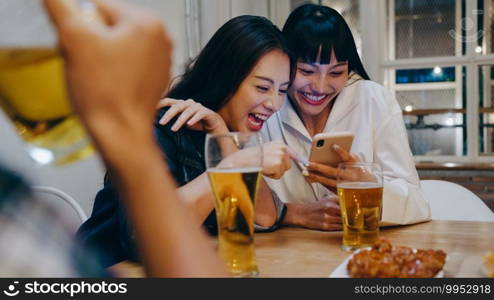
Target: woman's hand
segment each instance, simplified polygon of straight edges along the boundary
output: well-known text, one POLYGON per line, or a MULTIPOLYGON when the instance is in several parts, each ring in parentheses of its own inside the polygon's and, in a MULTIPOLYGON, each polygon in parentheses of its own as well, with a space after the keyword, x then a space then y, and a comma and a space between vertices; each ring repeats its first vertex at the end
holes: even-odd
POLYGON ((322 199, 316 202, 300 204, 301 203, 287 203, 287 214, 284 220, 284 224, 304 227, 312 229, 330 231, 342 230, 342 223, 340 207, 338 201, 338 197, 333 195, 322 199))
MULTIPOLYGON (((285 144, 279 141, 275 141, 263 144, 263 162, 262 171, 263 175, 275 179, 279 179, 287 170, 291 168, 291 160, 288 148, 285 144)), ((232 152, 230 155, 226 156, 219 166, 223 168, 234 164, 238 167, 247 166, 253 166, 252 162, 258 162, 260 153, 257 148, 247 148, 236 152, 236 146, 232 144, 231 146, 232 152)))
MULTIPOLYGON (((323 164, 318 163, 314 162, 310 162, 307 168, 309 172, 307 179, 312 183, 316 182, 321 184, 330 190, 334 192, 336 190, 337 168, 323 164)), ((358 162, 361 160, 355 155, 350 153, 337 145, 333 145, 333 150, 339 155, 343 162, 358 162)))
POLYGON ((228 133, 228 129, 224 121, 219 114, 205 107, 201 104, 191 99, 185 100, 178 100, 170 98, 165 98, 160 100, 157 106, 157 109, 169 106, 170 107, 159 121, 159 124, 166 125, 171 120, 178 115, 179 116, 171 128, 172 131, 177 131, 184 125, 192 130, 203 131, 215 134, 228 133))
POLYGON ((289 149, 287 145, 279 141, 275 141, 263 144, 264 159, 263 166, 263 175, 275 179, 280 179, 287 170, 291 168, 291 157, 289 154, 289 149))

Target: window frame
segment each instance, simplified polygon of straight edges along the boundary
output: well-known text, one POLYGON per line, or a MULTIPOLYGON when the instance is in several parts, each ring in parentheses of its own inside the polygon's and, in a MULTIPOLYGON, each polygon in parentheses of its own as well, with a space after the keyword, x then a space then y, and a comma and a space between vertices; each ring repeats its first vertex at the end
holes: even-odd
MULTIPOLYGON (((456 66, 456 75, 457 101, 461 101, 462 90, 461 71, 463 65, 466 69, 466 83, 466 134, 467 152, 465 156, 453 156, 449 155, 437 156, 426 156, 418 155, 413 157, 416 162, 486 162, 490 163, 494 162, 494 154, 481 154, 479 140, 479 122, 480 118, 479 111, 479 82, 478 69, 484 65, 494 65, 494 54, 479 54, 475 52, 476 42, 466 43, 465 56, 461 52, 461 41, 457 41, 455 48, 455 56, 430 57, 406 59, 393 59, 395 50, 394 43, 394 0, 379 0, 379 19, 383 20, 379 25, 378 31, 385 43, 387 50, 380 51, 381 58, 379 68, 382 78, 382 83, 394 93, 396 89, 407 90, 404 84, 395 84, 395 69, 409 69, 456 66)), ((477 33, 477 15, 473 13, 477 11, 477 1, 466 1, 465 17, 474 20, 474 26, 466 30, 466 37, 477 33)), ((461 8, 462 0, 455 0, 456 16, 457 20, 455 28, 457 32, 461 29, 461 8)), ((420 88, 429 89, 434 83, 414 84, 413 89, 420 88)), ((490 50, 486 47, 487 39, 483 39, 483 51, 490 50)), ((489 0, 484 0, 484 12, 490 4, 489 0)), ((484 17, 484 29, 488 21, 484 17)))

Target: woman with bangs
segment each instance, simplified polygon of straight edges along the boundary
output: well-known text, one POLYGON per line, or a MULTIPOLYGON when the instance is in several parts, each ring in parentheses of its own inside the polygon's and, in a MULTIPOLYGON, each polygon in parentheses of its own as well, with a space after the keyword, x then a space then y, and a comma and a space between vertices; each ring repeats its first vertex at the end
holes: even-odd
MULTIPOLYGON (((306 4, 294 10, 287 20, 282 31, 297 61, 295 78, 288 92, 288 99, 281 108, 267 123, 263 130, 263 139, 268 140, 281 140, 301 156, 309 156, 313 136, 319 133, 348 131, 354 134, 354 142, 349 153, 338 147, 334 149, 340 156, 343 161, 377 162, 383 168, 384 186, 382 224, 394 225, 415 223, 430 219, 430 209, 428 203, 423 197, 413 159, 409 146, 400 107, 393 95, 382 86, 370 80, 359 57, 351 31, 342 16, 334 9, 320 5, 306 4)), ((284 224, 324 230, 341 230, 341 219, 336 192, 336 168, 312 162, 308 166, 308 175, 304 177, 302 169, 297 166, 287 171, 281 180, 267 179, 268 185, 286 204, 287 210, 284 224)))

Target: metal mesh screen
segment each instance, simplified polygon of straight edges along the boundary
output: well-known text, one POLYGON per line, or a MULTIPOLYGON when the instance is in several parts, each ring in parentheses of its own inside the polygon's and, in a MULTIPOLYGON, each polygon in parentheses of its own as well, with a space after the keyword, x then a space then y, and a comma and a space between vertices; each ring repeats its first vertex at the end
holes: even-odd
POLYGON ((413 155, 436 156, 441 156, 445 155, 458 156, 462 156, 462 147, 458 147, 456 142, 460 143, 463 139, 463 130, 460 128, 450 128, 437 131, 432 129, 416 130, 409 130, 408 133, 409 142, 413 155))
POLYGON ((478 28, 478 36, 479 40, 478 45, 476 51, 478 53, 494 53, 494 36, 492 33, 494 29, 494 0, 487 0, 483 1, 478 1, 478 12, 481 16, 478 21, 479 21, 478 28))
POLYGON ((479 138, 480 154, 494 154, 494 67, 491 65, 479 66, 479 93, 480 91, 479 100, 479 108, 480 112, 479 117, 479 138))
POLYGON ((456 108, 461 108, 461 103, 457 103, 455 99, 456 95, 455 89, 440 89, 436 90, 428 90, 406 91, 396 91, 396 97, 401 106, 403 110, 408 109, 408 110, 423 109, 433 109, 456 108), (411 108, 407 108, 407 106, 412 106, 411 108))
POLYGON ((437 156, 446 155, 459 156, 463 155, 464 141, 463 143, 465 121, 462 113, 446 112, 448 113, 437 113, 433 111, 436 109, 447 109, 462 108, 461 95, 457 95, 456 88, 448 88, 444 89, 425 89, 402 91, 396 91, 396 96, 400 105, 405 112, 410 111, 413 113, 417 110, 424 110, 426 112, 418 114, 404 115, 405 127, 406 125, 411 150, 414 155, 437 156))
POLYGON ((426 1, 412 0, 394 0, 395 57, 396 59, 455 55, 455 34, 461 36, 461 32, 456 33, 455 29, 456 13, 456 7, 455 0, 430 0, 426 1))

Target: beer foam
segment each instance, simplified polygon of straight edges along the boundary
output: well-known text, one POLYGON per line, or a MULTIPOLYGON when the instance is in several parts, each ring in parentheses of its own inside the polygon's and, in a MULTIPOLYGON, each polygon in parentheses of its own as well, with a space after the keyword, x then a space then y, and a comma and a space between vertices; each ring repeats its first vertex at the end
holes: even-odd
POLYGON ((250 173, 261 172, 263 168, 259 167, 252 167, 250 168, 230 168, 226 169, 220 168, 211 168, 207 169, 207 172, 212 173, 250 173))
POLYGON ((379 184, 374 182, 342 182, 344 183, 339 183, 337 184, 337 188, 352 189, 365 189, 378 188, 382 188, 382 185, 379 184))

